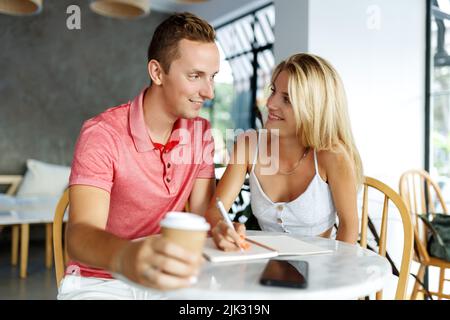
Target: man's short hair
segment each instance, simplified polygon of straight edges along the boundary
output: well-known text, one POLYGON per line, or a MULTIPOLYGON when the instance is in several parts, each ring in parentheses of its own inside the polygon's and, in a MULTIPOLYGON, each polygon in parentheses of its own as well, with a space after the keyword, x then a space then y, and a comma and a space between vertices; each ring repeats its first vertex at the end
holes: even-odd
POLYGON ((183 39, 207 43, 215 42, 215 32, 213 28, 209 23, 193 14, 186 12, 183 13, 175 13, 165 20, 157 27, 155 31, 148 49, 148 62, 153 59, 157 60, 161 65, 164 72, 168 73, 172 62, 181 56, 178 49, 178 43, 183 39))

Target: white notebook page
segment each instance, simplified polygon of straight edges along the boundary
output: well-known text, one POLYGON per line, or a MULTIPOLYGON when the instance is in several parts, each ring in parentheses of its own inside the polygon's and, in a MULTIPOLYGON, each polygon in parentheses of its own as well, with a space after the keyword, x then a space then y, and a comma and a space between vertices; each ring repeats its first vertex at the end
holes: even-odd
POLYGON ((247 236, 247 239, 254 241, 268 247, 273 250, 278 252, 278 255, 308 255, 315 254, 330 253, 334 251, 327 249, 314 245, 308 243, 292 237, 285 235, 278 235, 276 236, 247 236))

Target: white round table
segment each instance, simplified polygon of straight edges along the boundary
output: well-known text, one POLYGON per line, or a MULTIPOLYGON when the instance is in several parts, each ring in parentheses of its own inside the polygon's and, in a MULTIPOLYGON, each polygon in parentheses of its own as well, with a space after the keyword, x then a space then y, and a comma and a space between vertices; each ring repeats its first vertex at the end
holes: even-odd
MULTIPOLYGON (((189 288, 164 292, 164 296, 168 299, 179 299, 212 300, 216 299, 231 300, 286 300, 299 299, 303 300, 314 299, 355 299, 370 295, 384 288, 391 273, 391 267, 387 259, 369 250, 362 248, 358 245, 353 245, 334 240, 317 237, 306 238, 297 237, 303 241, 329 249, 333 250, 333 253, 314 255, 276 257, 276 259, 291 260, 303 260, 309 262, 308 287, 303 289, 266 286, 259 284, 259 280, 268 259, 222 263, 214 263, 206 262, 203 267, 197 283, 189 288)), ((248 235, 273 235, 281 233, 247 231, 248 235)))

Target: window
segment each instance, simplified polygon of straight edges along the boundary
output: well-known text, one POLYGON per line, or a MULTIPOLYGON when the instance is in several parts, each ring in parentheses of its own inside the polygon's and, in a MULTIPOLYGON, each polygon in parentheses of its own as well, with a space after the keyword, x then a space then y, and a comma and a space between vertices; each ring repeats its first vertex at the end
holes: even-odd
POLYGON ((235 19, 216 28, 217 43, 220 49, 222 58, 220 71, 216 78, 215 91, 215 99, 202 110, 202 116, 210 120, 215 133, 216 150, 215 163, 224 165, 227 161, 226 154, 226 147, 230 148, 232 144, 229 140, 234 138, 226 130, 257 128, 262 126, 265 109, 265 103, 272 70, 274 66, 273 44, 274 38, 275 13, 273 4, 268 4, 254 11, 235 19))
POLYGON ((429 128, 428 132, 429 136, 429 168, 432 176, 437 181, 444 193, 444 198, 450 199, 450 57, 448 53, 450 49, 450 33, 448 29, 450 26, 450 0, 430 0, 431 10, 429 45, 429 90, 427 106, 427 115, 429 118, 429 128))

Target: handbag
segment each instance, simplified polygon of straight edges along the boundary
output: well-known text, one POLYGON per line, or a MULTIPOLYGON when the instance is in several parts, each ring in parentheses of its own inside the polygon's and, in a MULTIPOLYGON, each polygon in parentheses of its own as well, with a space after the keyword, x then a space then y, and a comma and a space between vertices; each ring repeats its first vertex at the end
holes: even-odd
POLYGON ((427 215, 425 214, 418 215, 427 227, 428 231, 428 244, 427 249, 430 256, 445 260, 446 261, 450 261, 450 215, 446 214, 439 213, 435 213, 433 218, 429 219, 427 215))

